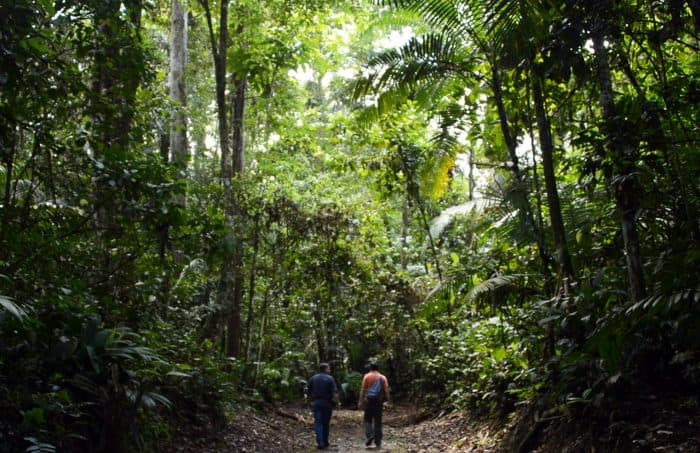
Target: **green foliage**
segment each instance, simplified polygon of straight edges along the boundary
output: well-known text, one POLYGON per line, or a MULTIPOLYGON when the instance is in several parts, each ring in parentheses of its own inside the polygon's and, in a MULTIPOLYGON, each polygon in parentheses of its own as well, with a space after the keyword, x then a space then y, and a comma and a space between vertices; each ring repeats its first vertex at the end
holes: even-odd
POLYGON ((4 438, 3 444, 10 449, 21 447, 23 438, 42 451, 52 446, 58 450, 84 448, 88 445, 103 450, 109 445, 122 449, 129 445, 144 445, 156 437, 149 431, 149 420, 156 420, 158 406, 168 408, 171 402, 159 392, 160 380, 168 364, 142 344, 143 338, 127 328, 103 329, 97 320, 87 320, 83 325, 79 319, 66 316, 62 328, 58 326, 49 336, 33 314, 11 332, 7 331, 7 321, 0 326, 4 346, 0 350, 0 361, 3 365, 2 386, 3 396, 0 402, 8 414, 22 414, 21 419, 14 415, 3 420, 3 433, 16 430, 16 435, 4 438), (28 372, 34 377, 28 382, 23 379, 28 372))
MULTIPOLYGON (((237 399, 236 384, 228 364, 220 360, 210 342, 205 342, 199 346, 191 339, 181 339, 179 347, 184 349, 165 351, 181 362, 173 363, 172 369, 163 376, 163 394, 172 402, 172 410, 166 414, 168 425, 198 435, 208 432, 212 423, 219 428, 225 420, 225 413, 229 404, 237 399)), ((168 335, 176 335, 171 330, 168 335)))
POLYGON ((308 378, 305 373, 304 364, 305 358, 302 352, 289 352, 284 354, 273 362, 269 363, 258 363, 254 365, 258 368, 256 386, 261 395, 265 400, 272 401, 288 401, 298 399, 302 393, 302 391, 308 378))
MULTIPOLYGON (((453 324, 448 328, 427 330, 425 339, 429 346, 425 354, 418 359, 421 367, 422 377, 417 383, 429 400, 444 401, 455 408, 469 408, 473 410, 488 412, 511 410, 516 402, 525 401, 533 396, 535 380, 535 373, 528 358, 531 354, 525 342, 518 338, 518 332, 504 320, 497 317, 481 318, 472 316, 464 320, 453 324)), ((465 315, 464 311, 460 310, 454 319, 458 319, 465 315)))
POLYGON ((220 159, 228 151, 215 149, 215 83, 203 2, 190 2, 188 131, 193 149, 191 175, 171 166, 164 146, 170 107, 165 98, 167 3, 84 1, 67 6, 60 2, 17 0, 0 6, 0 305, 0 451, 147 450, 185 425, 196 434, 224 423, 229 405, 241 400, 294 400, 320 360, 331 362, 346 403, 353 404, 369 358, 379 359, 397 397, 422 397, 439 406, 502 413, 537 399, 558 411, 600 408, 621 389, 671 388, 692 391, 699 383, 700 294, 694 269, 699 269, 698 106, 697 11, 680 2, 603 3, 599 10, 577 0, 555 8, 546 3, 460 0, 390 1, 392 11, 354 2, 242 1, 231 3, 227 78, 247 78, 245 171, 230 181, 234 209, 225 204, 220 159), (553 208, 545 191, 540 131, 552 132, 554 179, 576 276, 557 275, 560 241, 548 219, 553 208), (597 57, 586 43, 602 35, 609 51, 614 117, 606 116, 597 57), (218 294, 226 265, 237 266, 241 306, 218 294), (641 298, 629 291, 629 250, 638 252, 646 284, 641 298), (240 356, 226 358, 223 346, 232 335, 234 307, 240 311, 240 356), (541 128, 534 107, 534 87, 540 88, 547 128, 541 128), (632 180, 634 203, 622 209, 619 186, 632 180), (637 232, 636 250, 620 220, 624 216, 637 232), (227 262, 233 250, 240 250, 240 262, 227 262))

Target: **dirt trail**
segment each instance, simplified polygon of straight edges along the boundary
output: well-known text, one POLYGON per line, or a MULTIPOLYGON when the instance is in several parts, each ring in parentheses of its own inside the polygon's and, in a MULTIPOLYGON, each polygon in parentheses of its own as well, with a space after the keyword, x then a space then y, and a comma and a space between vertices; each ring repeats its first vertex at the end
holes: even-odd
MULTIPOLYGON (((386 408, 384 412, 383 437, 381 450, 373 445, 366 448, 362 421, 363 411, 345 409, 335 410, 331 421, 330 448, 326 451, 343 453, 380 451, 384 452, 405 453, 460 452, 491 452, 492 437, 489 431, 481 427, 469 426, 464 416, 458 414, 437 416, 432 415, 411 405, 400 405, 386 408)), ((291 433, 283 451, 306 452, 317 451, 313 426, 313 417, 309 409, 298 405, 292 407, 288 406, 277 410, 277 416, 290 419, 291 424, 284 423, 291 433)), ((267 451, 259 447, 250 451, 267 451)), ((278 422, 276 428, 280 429, 282 424, 278 422)), ((269 451, 280 451, 275 448, 269 451)))
MULTIPOLYGON (((331 423, 331 433, 330 440, 331 446, 327 451, 338 452, 353 452, 378 451, 379 449, 373 445, 369 447, 365 447, 365 442, 362 423, 362 411, 341 409, 334 411, 331 423)), ((384 436, 381 451, 392 452, 410 452, 410 440, 405 436, 404 421, 405 415, 392 408, 385 411, 383 428, 384 436)), ((304 451, 315 451, 315 439, 313 429, 313 420, 311 414, 305 414, 304 419, 306 427, 302 435, 309 447, 304 451)))
MULTIPOLYGON (((436 416, 410 405, 399 405, 385 409, 383 428, 384 436, 381 449, 365 446, 362 422, 362 411, 346 409, 335 410, 331 421, 330 448, 324 451, 336 453, 373 452, 414 453, 473 452, 493 452, 494 436, 489 427, 469 423, 463 414, 440 415, 436 416)), ((159 451, 169 453, 173 452, 202 453, 236 452, 241 453, 263 452, 280 453, 308 453, 317 451, 313 426, 313 418, 310 409, 299 404, 271 408, 264 411, 245 410, 235 414, 231 423, 209 436, 179 436, 159 451)))

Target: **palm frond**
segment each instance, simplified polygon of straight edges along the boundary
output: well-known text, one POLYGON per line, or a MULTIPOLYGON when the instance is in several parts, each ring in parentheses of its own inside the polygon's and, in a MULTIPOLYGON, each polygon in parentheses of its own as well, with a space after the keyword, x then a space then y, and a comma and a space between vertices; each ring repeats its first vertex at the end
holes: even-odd
POLYGON ((430 226, 430 233, 432 237, 436 238, 440 236, 448 225, 456 218, 461 215, 465 215, 471 212, 477 212, 481 211, 488 206, 488 201, 483 199, 479 199, 466 202, 466 203, 450 207, 442 211, 439 216, 432 219, 430 226))
POLYGON ((410 39, 407 43, 396 49, 390 49, 376 55, 368 61, 368 67, 377 69, 367 78, 372 82, 375 91, 380 91, 387 87, 399 85, 413 86, 420 82, 424 82, 443 78, 460 72, 460 63, 457 52, 458 46, 444 35, 431 33, 410 39))
POLYGON ((379 120, 380 116, 378 108, 375 106, 370 106, 356 111, 354 115, 355 122, 360 126, 364 128, 368 128, 379 120))
POLYGON ((428 25, 422 16, 414 11, 406 9, 393 9, 383 14, 379 14, 359 35, 358 38, 360 45, 372 45, 378 37, 382 36, 388 31, 396 31, 401 32, 408 28, 419 34, 427 32, 428 25))
POLYGON ((463 60, 464 56, 459 54, 458 47, 444 36, 437 34, 430 34, 419 37, 415 37, 399 48, 384 51, 374 56, 368 61, 369 73, 352 81, 347 90, 356 101, 376 94, 376 107, 379 114, 393 110, 407 100, 413 100, 422 109, 432 106, 436 100, 442 99, 454 80, 466 77, 466 70, 470 63, 463 60))
POLYGON ((426 22, 437 28, 448 30, 458 33, 464 26, 464 14, 459 1, 449 0, 384 0, 383 4, 415 12, 425 18, 426 22))
POLYGON ((35 203, 39 203, 47 199, 43 191, 40 190, 31 180, 23 179, 19 179, 14 182, 14 189, 13 198, 18 199, 29 199, 30 202, 35 203))
POLYGON ((467 36, 483 49, 489 48, 497 53, 502 47, 510 42, 512 38, 523 39, 523 32, 527 33, 538 11, 542 11, 544 6, 536 0, 383 0, 383 4, 417 13, 423 17, 425 21, 437 29, 456 38, 467 36))
POLYGON ((529 274, 513 274, 509 275, 501 275, 493 277, 478 284, 467 294, 467 300, 477 300, 491 296, 496 292, 520 292, 524 291, 529 292, 533 290, 525 285, 526 281, 533 276, 529 274))
POLYGON ((4 296, 0 295, 0 307, 17 318, 17 319, 21 320, 27 316, 25 311, 21 307, 14 303, 11 299, 4 296))

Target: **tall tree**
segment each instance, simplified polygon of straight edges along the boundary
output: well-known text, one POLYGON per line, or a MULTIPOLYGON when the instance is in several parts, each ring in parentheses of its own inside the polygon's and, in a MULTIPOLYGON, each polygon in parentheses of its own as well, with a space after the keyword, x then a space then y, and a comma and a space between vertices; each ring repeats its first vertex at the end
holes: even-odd
POLYGON ((646 286, 636 224, 636 218, 640 207, 635 186, 636 161, 638 153, 628 135, 629 127, 618 113, 615 103, 608 53, 605 43, 605 33, 600 30, 592 36, 595 55, 598 82, 600 89, 600 96, 599 101, 603 112, 604 122, 604 129, 608 138, 613 158, 616 163, 615 168, 616 173, 612 182, 616 205, 619 212, 631 295, 633 300, 638 301, 646 295, 646 286))
MULTIPOLYGON (((232 270, 233 288, 230 312, 228 316, 228 322, 227 350, 230 357, 239 357, 240 353, 241 331, 241 308, 244 282, 243 257, 244 249, 240 234, 243 221, 243 213, 238 204, 233 200, 226 204, 226 219, 233 219, 239 230, 239 239, 233 242, 232 270)), ((246 75, 234 78, 233 85, 234 89, 232 111, 232 177, 236 178, 241 176, 244 170, 245 154, 245 138, 244 134, 247 81, 246 75)), ((237 33, 238 37, 243 33, 243 27, 239 25, 237 33)))
POLYGON ((631 16, 627 6, 608 1, 600 1, 593 4, 586 2, 572 2, 567 11, 575 23, 586 24, 588 35, 593 44, 594 76, 599 94, 598 100, 602 113, 602 129, 606 138, 608 149, 606 153, 612 162, 612 173, 610 183, 618 212, 623 242, 631 300, 638 301, 646 295, 646 285, 639 237, 637 229, 637 220, 641 207, 637 184, 637 162, 640 156, 639 149, 639 140, 630 120, 620 113, 616 99, 610 54, 618 48, 621 28, 617 21, 618 16, 636 22, 633 12, 631 16))
POLYGON ((234 166, 232 160, 232 121, 230 113, 232 109, 228 104, 227 94, 228 76, 228 55, 230 43, 229 22, 229 0, 220 0, 218 15, 215 17, 212 11, 212 3, 208 0, 198 0, 204 10, 210 38, 211 51, 214 62, 219 145, 220 149, 220 163, 225 219, 227 230, 224 243, 219 285, 216 298, 217 304, 227 315, 228 334, 227 339, 227 354, 232 357, 237 357, 239 352, 240 322, 240 304, 242 297, 242 279, 236 277, 240 275, 240 262, 238 249, 241 245, 237 243, 235 217, 236 210, 232 185, 234 173, 234 166), (218 22, 218 31, 214 26, 218 22))
POLYGON ((171 161, 178 166, 181 172, 185 172, 189 159, 189 152, 187 138, 187 91, 185 75, 187 62, 188 30, 187 0, 172 0, 171 7, 171 30, 169 76, 168 80, 170 99, 173 105, 170 130, 170 149, 171 161))
MULTIPOLYGON (((145 52, 142 43, 142 14, 143 6, 141 0, 120 1, 110 0, 88 2, 92 18, 93 45, 92 90, 87 108, 92 128, 91 134, 94 139, 90 144, 96 165, 94 178, 95 228, 102 250, 100 267, 106 278, 100 277, 100 281, 104 284, 115 279, 122 269, 123 257, 112 255, 113 241, 123 235, 119 219, 128 209, 128 201, 123 196, 115 175, 129 154, 131 145, 135 142, 132 127, 136 111, 136 95, 144 75, 146 64, 145 52)), ((105 290, 117 295, 115 288, 105 290)))

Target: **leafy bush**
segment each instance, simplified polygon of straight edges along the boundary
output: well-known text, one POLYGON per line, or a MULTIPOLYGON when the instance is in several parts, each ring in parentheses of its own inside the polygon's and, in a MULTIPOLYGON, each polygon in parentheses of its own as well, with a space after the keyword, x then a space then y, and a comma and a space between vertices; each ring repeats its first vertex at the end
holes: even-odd
POLYGON ((152 428, 158 429, 156 407, 169 407, 170 401, 159 392, 161 375, 168 364, 143 344, 143 339, 128 328, 105 329, 97 319, 91 319, 83 324, 68 317, 63 330, 49 338, 37 335, 40 324, 36 318, 29 318, 11 332, 6 331, 8 322, 0 326, 5 341, 0 349, 0 363, 4 364, 0 390, 0 405, 9 416, 3 418, 0 432, 5 446, 11 451, 29 446, 37 451, 48 451, 52 445, 58 450, 73 451, 88 448, 102 450, 109 448, 124 451, 133 446, 144 448, 149 439, 156 437, 147 431, 152 428), (22 377, 33 376, 28 382, 22 377))
POLYGON ((299 398, 306 383, 307 379, 304 374, 304 369, 302 365, 304 362, 304 354, 289 351, 285 353, 275 361, 266 363, 260 363, 257 376, 256 389, 265 400, 270 401, 277 400, 288 401, 299 398))
POLYGON ((341 403, 344 405, 352 405, 357 404, 362 382, 363 375, 356 371, 351 371, 345 375, 344 380, 341 384, 341 403))
POLYGON ((428 332, 426 339, 433 347, 419 359, 423 375, 418 383, 425 394, 437 401, 445 401, 453 407, 492 411, 498 408, 506 411, 519 400, 529 398, 531 394, 528 389, 531 384, 531 372, 525 344, 518 338, 512 326, 499 317, 489 317, 463 321, 448 329, 435 329, 428 332))

